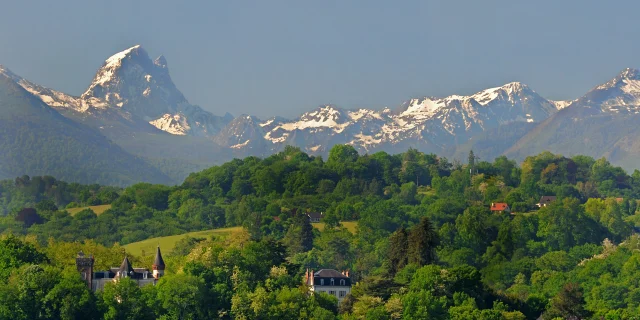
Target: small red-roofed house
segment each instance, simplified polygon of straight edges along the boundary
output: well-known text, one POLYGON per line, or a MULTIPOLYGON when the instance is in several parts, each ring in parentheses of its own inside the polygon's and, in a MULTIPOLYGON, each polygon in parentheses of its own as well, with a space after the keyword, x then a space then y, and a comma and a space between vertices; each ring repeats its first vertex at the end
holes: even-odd
POLYGON ((490 210, 493 212, 503 212, 510 213, 510 208, 507 203, 492 203, 491 206, 490 210))

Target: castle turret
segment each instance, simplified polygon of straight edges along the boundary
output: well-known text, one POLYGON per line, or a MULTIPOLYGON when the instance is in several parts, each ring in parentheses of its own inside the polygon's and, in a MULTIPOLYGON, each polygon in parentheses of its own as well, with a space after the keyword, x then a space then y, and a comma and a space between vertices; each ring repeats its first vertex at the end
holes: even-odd
POLYGON ((119 269, 118 270, 117 278, 131 277, 134 273, 134 269, 131 264, 126 255, 119 269))
POLYGON ((153 272, 153 278, 158 279, 164 275, 165 265, 164 261, 163 260, 159 246, 157 248, 155 257, 154 262, 152 266, 153 272))
POLYGON ((86 283, 89 289, 92 289, 94 257, 93 259, 93 255, 87 258, 81 250, 76 257, 76 263, 77 269, 80 273, 82 278, 86 283))

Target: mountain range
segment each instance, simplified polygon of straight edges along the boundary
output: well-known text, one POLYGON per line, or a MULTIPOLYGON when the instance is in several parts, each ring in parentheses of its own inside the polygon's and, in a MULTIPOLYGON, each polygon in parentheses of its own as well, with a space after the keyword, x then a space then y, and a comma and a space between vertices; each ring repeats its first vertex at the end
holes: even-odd
POLYGON ((405 151, 409 147, 463 160, 471 149, 483 159, 489 161, 502 154, 518 160, 545 150, 568 155, 583 154, 595 157, 605 156, 613 163, 632 170, 639 167, 634 160, 640 153, 640 141, 636 124, 640 116, 640 71, 626 68, 613 79, 592 89, 583 96, 571 101, 556 101, 545 99, 524 83, 514 82, 468 95, 412 98, 394 108, 349 110, 332 105, 320 106, 293 119, 278 117, 263 120, 251 115, 215 115, 189 102, 172 81, 165 57, 152 58, 138 44, 106 59, 85 91, 77 97, 35 84, 0 66, 0 119, 3 123, 0 133, 0 143, 8 150, 0 158, 0 177, 13 177, 24 174, 49 174, 72 181, 123 185, 139 181, 178 183, 190 172, 227 161, 235 157, 267 156, 293 144, 309 154, 325 156, 334 144, 351 144, 361 153, 384 151, 392 153, 405 151), (59 139, 50 144, 35 143, 41 139, 59 139), (49 161, 36 161, 39 152, 49 161))

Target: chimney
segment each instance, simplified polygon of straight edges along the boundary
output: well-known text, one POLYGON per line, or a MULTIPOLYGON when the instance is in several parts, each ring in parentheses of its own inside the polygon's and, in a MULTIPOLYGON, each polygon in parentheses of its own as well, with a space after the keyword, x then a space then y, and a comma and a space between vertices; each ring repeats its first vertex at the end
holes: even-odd
POLYGON ((308 285, 309 285, 309 269, 307 268, 306 270, 304 280, 305 278, 305 284, 308 285))
POLYGON ((349 277, 349 270, 347 270, 346 269, 345 276, 349 277))
POLYGON ((309 276, 310 278, 310 285, 313 286, 314 284, 314 272, 312 268, 311 271, 311 272, 309 276))

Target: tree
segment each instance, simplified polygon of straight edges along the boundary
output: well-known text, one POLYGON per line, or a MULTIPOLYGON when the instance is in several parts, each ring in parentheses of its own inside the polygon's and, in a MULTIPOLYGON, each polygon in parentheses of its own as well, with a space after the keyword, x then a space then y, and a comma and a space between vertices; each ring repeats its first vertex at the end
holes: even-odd
POLYGON ((102 295, 102 302, 106 310, 104 317, 105 320, 119 320, 124 319, 128 320, 147 319, 153 319, 153 312, 148 307, 143 298, 140 288, 136 282, 129 278, 122 278, 114 282, 106 283, 102 295))
POLYGON ((389 239, 389 252, 388 256, 389 262, 389 273, 392 277, 400 270, 407 265, 408 261, 408 234, 407 230, 403 226, 392 234, 389 239))
POLYGON ((177 274, 163 277, 159 282, 157 286, 157 297, 163 309, 166 310, 168 318, 177 320, 207 318, 201 313, 207 309, 203 302, 206 295, 204 283, 202 279, 195 276, 184 274, 177 274))
POLYGON ((38 264, 47 261, 47 259, 45 255, 37 250, 33 244, 22 241, 14 236, 10 235, 0 241, 0 281, 7 278, 13 269, 27 263, 38 264))
POLYGON ((58 272, 51 267, 45 267, 33 264, 29 264, 22 267, 12 276, 7 285, 6 291, 0 295, 1 300, 0 304, 8 304, 4 306, 0 306, 0 316, 12 319, 48 319, 45 297, 49 291, 53 288, 57 280, 58 272), (7 311, 10 312, 10 315, 4 315, 7 311))
POLYGON ((17 221, 23 222, 26 228, 28 228, 35 224, 41 224, 44 222, 43 218, 39 215, 35 209, 31 208, 25 208, 21 210, 20 210, 16 216, 15 219, 17 221))
POLYGON ((48 292, 44 298, 44 302, 49 307, 47 311, 47 318, 52 319, 70 320, 77 319, 97 319, 99 318, 95 295, 88 289, 86 284, 75 270, 71 270, 63 273, 60 278, 58 283, 48 292))
POLYGON ((585 319, 591 315, 584 307, 585 303, 581 287, 576 283, 567 283, 557 295, 551 300, 551 304, 548 310, 544 313, 543 318, 548 319, 560 318, 570 320, 576 320, 585 319))
POLYGON ((469 151, 468 160, 468 166, 470 175, 474 175, 475 173, 475 163, 476 157, 472 149, 469 151))
POLYGON ((436 247, 439 243, 439 237, 428 217, 423 217, 418 225, 414 226, 411 230, 408 237, 408 262, 418 264, 416 265, 423 266, 435 262, 436 258, 435 251, 436 247))
POLYGON ((49 199, 45 199, 37 203, 35 207, 38 212, 51 211, 57 211, 58 209, 54 201, 49 199))
POLYGON ((293 221, 288 230, 283 241, 287 247, 290 254, 294 254, 309 251, 313 245, 313 228, 306 214, 294 212, 293 221))

